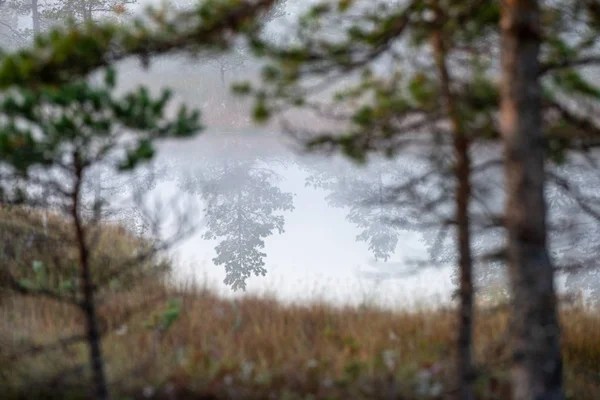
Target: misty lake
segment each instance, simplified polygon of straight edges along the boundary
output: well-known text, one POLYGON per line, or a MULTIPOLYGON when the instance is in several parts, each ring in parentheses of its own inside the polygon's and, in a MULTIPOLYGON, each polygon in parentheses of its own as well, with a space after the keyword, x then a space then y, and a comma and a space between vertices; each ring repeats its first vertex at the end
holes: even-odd
MULTIPOLYGON (((272 129, 251 126, 248 106, 229 93, 231 82, 256 78, 259 66, 243 65, 225 75, 218 64, 170 55, 155 61, 149 70, 142 69, 137 61, 129 60, 120 65, 120 89, 125 90, 144 84, 154 90, 172 87, 176 102, 200 109, 206 129, 196 138, 161 143, 153 165, 164 173, 156 182, 150 197, 164 199, 183 199, 198 211, 185 222, 196 225, 197 231, 170 249, 176 265, 175 278, 181 282, 194 281, 208 286, 224 295, 261 294, 267 293, 283 300, 324 300, 344 304, 376 303, 386 305, 437 304, 449 302, 454 289, 451 257, 430 263, 430 251, 436 233, 402 229, 404 215, 391 208, 375 210, 368 204, 389 183, 400 182, 418 170, 419 161, 405 157, 391 167, 379 163, 370 171, 339 158, 312 158, 299 153, 298 146, 287 136, 272 129)), ((477 234, 473 244, 479 248, 501 245, 501 235, 477 234)), ((479 184, 500 187, 501 172, 484 177, 479 184)), ((491 207, 500 211, 503 203, 501 196, 491 195, 491 207)), ((432 190, 452 190, 444 180, 432 185, 432 190)), ((449 229, 445 237, 446 245, 454 239, 449 229)), ((559 289, 564 287, 565 277, 558 277, 559 289)), ((312 124, 299 117, 295 122, 312 124)), ((569 249, 570 239, 561 245, 569 249)), ((492 275, 488 283, 498 281, 492 275)))
MULTIPOLYGON (((184 104, 201 111, 205 128, 196 138, 158 143, 156 158, 149 167, 160 171, 148 194, 149 202, 160 198, 163 207, 148 205, 153 214, 166 220, 165 231, 174 231, 182 224, 196 227, 193 233, 176 242, 168 251, 175 264, 174 278, 179 282, 198 282, 226 296, 266 293, 286 301, 324 300, 342 304, 376 303, 391 306, 448 303, 455 288, 453 241, 453 229, 438 231, 406 228, 414 223, 436 224, 430 217, 397 208, 382 198, 392 198, 393 188, 418 173, 423 160, 433 155, 424 153, 412 158, 405 152, 401 161, 373 161, 363 168, 340 158, 300 154, 300 146, 279 128, 253 126, 249 104, 231 94, 231 84, 241 81, 256 81, 262 66, 241 47, 225 55, 201 55, 195 58, 173 53, 153 60, 149 69, 143 68, 138 60, 126 60, 118 64, 118 89, 123 92, 143 85, 155 93, 164 88, 172 89, 175 104, 184 104), (174 199, 194 209, 183 221, 169 220, 169 214, 176 209, 174 199)), ((567 265, 599 250, 586 237, 598 234, 597 223, 584 219, 576 222, 577 206, 568 202, 556 187, 549 187, 550 219, 555 226, 551 239, 552 255, 567 265)), ((502 171, 497 169, 476 178, 485 204, 473 200, 473 213, 501 215, 503 204, 502 171)), ((571 285, 566 276, 558 274, 557 283, 560 291, 570 287, 598 293, 600 272, 571 275, 571 285)), ((493 251, 503 244, 503 232, 473 234, 473 250, 475 257, 493 251)), ((505 279, 498 262, 477 262, 482 271, 475 284, 493 286, 505 279)), ((452 180, 441 178, 428 183, 417 197, 435 199, 453 193, 452 180)), ((599 186, 597 173, 575 167, 561 173, 592 191, 599 186)), ((313 131, 323 127, 323 122, 307 116, 290 114, 292 124, 313 131)), ((452 203, 445 201, 436 221, 452 219, 452 203)), ((268 27, 273 37, 281 36, 286 17, 268 27)), ((473 159, 485 159, 487 149, 475 149, 473 159)), ((155 1, 143 1, 131 8, 136 13, 155 1)), ((288 10, 293 14, 307 3, 296 3, 288 10)), ((148 168, 142 168, 139 178, 143 180, 148 168)), ((496 148, 490 154, 500 154, 496 148)))
MULTIPOLYGON (((418 273, 413 273, 413 268, 403 265, 404 259, 417 258, 426 258, 426 246, 421 242, 419 233, 400 232, 397 249, 387 262, 375 260, 366 243, 356 241, 361 229, 346 220, 348 209, 330 207, 326 199, 327 193, 323 190, 306 187, 307 172, 293 165, 274 165, 271 171, 277 175, 277 187, 281 192, 293 194, 293 210, 277 213, 284 218, 283 233, 275 232, 265 238, 264 255, 266 276, 252 276, 247 281, 247 293, 270 293, 279 298, 290 300, 303 299, 321 299, 355 304, 367 301, 382 302, 389 305, 399 302, 405 305, 410 301, 426 301, 448 299, 451 290, 450 279, 450 269, 438 266, 427 268, 418 273)), ((224 267, 213 263, 219 239, 207 240, 202 237, 205 230, 201 228, 191 237, 177 247, 178 268, 184 278, 194 277, 201 280, 207 279, 211 287, 225 293, 231 290, 222 282, 225 277, 224 267)), ((159 160, 176 160, 178 172, 185 178, 202 172, 203 163, 193 163, 205 138, 200 137, 185 143, 171 143, 161 148, 159 160)), ((168 197, 175 195, 194 197, 172 182, 157 185, 156 190, 168 197)), ((203 226, 206 216, 201 215, 199 225, 203 226)), ((201 195, 196 194, 199 204, 201 195)), ((290 162, 294 158, 288 154, 290 162)))
MULTIPOLYGON (((175 278, 182 281, 192 280, 209 285, 212 289, 227 295, 267 293, 284 300, 325 300, 344 304, 379 303, 391 306, 448 301, 452 291, 451 268, 436 264, 424 265, 416 268, 408 261, 427 260, 427 248, 420 233, 396 229, 394 233, 397 244, 384 261, 380 256, 377 261, 367 242, 356 239, 366 227, 349 220, 349 207, 333 207, 325 189, 307 186, 307 178, 314 173, 310 166, 313 161, 300 154, 294 146, 284 141, 285 135, 261 132, 259 128, 248 126, 238 128, 229 126, 226 115, 231 110, 220 111, 218 106, 232 100, 220 80, 219 71, 209 65, 195 65, 192 60, 160 59, 147 71, 142 70, 137 62, 125 62, 121 69, 120 80, 122 89, 130 89, 142 83, 154 89, 172 86, 176 100, 201 109, 207 128, 196 138, 160 143, 154 165, 164 173, 148 197, 161 199, 165 202, 184 199, 199 211, 195 216, 196 231, 173 248, 171 252, 176 261, 175 278), (269 206, 246 209, 248 217, 258 210, 274 217, 281 217, 281 234, 277 227, 264 236, 264 248, 256 247, 257 252, 263 252, 265 276, 253 274, 245 280, 246 290, 233 291, 224 281, 226 274, 224 265, 215 265, 216 248, 227 234, 206 239, 207 226, 206 203, 198 184, 190 191, 190 182, 206 179, 210 173, 237 161, 264 170, 256 179, 270 181, 265 190, 276 196, 291 196, 291 208, 268 210, 269 206)), ((268 202, 270 194, 254 192, 247 201, 268 202), (252 196, 262 197, 252 200, 252 196)), ((361 168, 338 160, 347 177, 361 168)), ((240 177, 230 185, 244 186, 244 178, 240 177)), ((225 193, 220 203, 232 201, 225 193)))

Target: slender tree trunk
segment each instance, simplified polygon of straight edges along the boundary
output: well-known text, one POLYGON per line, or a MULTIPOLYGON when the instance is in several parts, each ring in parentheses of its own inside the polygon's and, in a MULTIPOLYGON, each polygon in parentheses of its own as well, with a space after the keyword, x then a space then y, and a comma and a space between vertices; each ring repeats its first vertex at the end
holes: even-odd
POLYGON ((83 21, 87 23, 91 21, 92 19, 91 4, 87 3, 89 2, 85 0, 78 0, 81 1, 81 9, 83 21))
POLYGON ((513 349, 512 372, 514 400, 547 400, 562 399, 562 363, 553 271, 547 248, 544 159, 544 152, 540 94, 541 90, 538 78, 540 42, 540 12, 537 0, 508 0, 503 2, 501 26, 502 40, 501 132, 505 145, 505 172, 507 192, 506 217, 508 232, 508 264, 512 295, 511 335, 513 349))
POLYGON ((33 29, 34 35, 38 35, 40 32, 40 20, 38 4, 38 0, 31 0, 32 18, 33 29))
POLYGON ((474 399, 472 384, 474 376, 472 353, 473 329, 473 301, 471 241, 469 207, 471 195, 471 162, 469 152, 469 140, 456 104, 456 99, 452 92, 450 75, 447 66, 447 51, 441 29, 443 17, 438 7, 436 11, 436 28, 433 32, 432 39, 432 46, 434 50, 440 81, 442 94, 453 133, 453 143, 456 162, 454 173, 457 181, 455 204, 455 214, 457 222, 457 244, 459 259, 459 301, 458 320, 459 324, 457 338, 457 379, 458 387, 457 398, 464 400, 470 400, 474 399))
POLYGON ((110 399, 107 380, 104 369, 104 360, 101 345, 101 339, 96 311, 95 301, 94 297, 95 291, 93 280, 90 269, 89 254, 84 227, 79 213, 80 203, 81 188, 83 177, 83 169, 78 155, 75 153, 75 170, 76 180, 73 192, 72 205, 71 211, 73 220, 78 248, 80 263, 80 276, 82 288, 83 299, 81 305, 82 310, 85 316, 87 341, 89 349, 90 363, 93 375, 95 396, 96 400, 106 400, 110 399))

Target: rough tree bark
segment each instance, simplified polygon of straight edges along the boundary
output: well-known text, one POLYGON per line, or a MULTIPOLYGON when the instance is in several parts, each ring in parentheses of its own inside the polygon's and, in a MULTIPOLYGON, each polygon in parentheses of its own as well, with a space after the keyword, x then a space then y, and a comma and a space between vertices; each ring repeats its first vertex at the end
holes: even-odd
POLYGON ((540 13, 538 0, 504 0, 502 7, 501 31, 502 35, 502 78, 500 119, 502 136, 505 146, 504 158, 507 199, 505 214, 508 232, 508 265, 512 296, 511 334, 512 344, 512 379, 514 400, 547 400, 562 399, 562 362, 560 344, 560 333, 556 305, 553 270, 547 249, 544 157, 544 149, 541 110, 541 90, 538 78, 540 42, 540 13))
POLYGON ((472 342, 473 338, 473 299, 471 238, 469 214, 469 206, 471 194, 471 162, 469 152, 469 140, 462 121, 451 86, 452 82, 447 65, 447 51, 441 28, 443 24, 443 16, 441 11, 437 6, 436 13, 435 27, 431 38, 440 80, 442 96, 453 133, 453 143, 456 162, 454 173, 457 181, 455 204, 455 214, 457 222, 457 244, 459 259, 459 298, 457 348, 457 381, 458 385, 457 398, 464 400, 470 400, 474 399, 472 386, 473 378, 472 342))
POLYGON ((71 212, 75 229, 75 238, 78 247, 80 267, 80 277, 81 281, 83 298, 81 304, 81 308, 85 316, 86 334, 89 351, 90 362, 93 376, 95 396, 96 400, 106 400, 110 399, 107 381, 104 368, 104 360, 101 345, 101 338, 94 297, 95 293, 95 289, 93 280, 90 269, 89 252, 84 226, 80 214, 80 206, 81 188, 83 181, 83 169, 80 158, 76 152, 74 158, 75 186, 74 184, 71 208, 71 212))

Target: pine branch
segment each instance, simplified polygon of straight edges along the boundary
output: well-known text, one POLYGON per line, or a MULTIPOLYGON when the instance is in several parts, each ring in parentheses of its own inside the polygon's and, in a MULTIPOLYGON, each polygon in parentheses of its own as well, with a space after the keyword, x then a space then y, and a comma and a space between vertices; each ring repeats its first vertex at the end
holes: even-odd
POLYGON ((123 27, 113 24, 90 24, 80 29, 72 28, 57 35, 42 36, 33 47, 4 58, 0 61, 0 88, 7 88, 13 85, 22 85, 28 87, 45 84, 58 84, 73 81, 74 77, 84 76, 100 68, 108 66, 127 57, 138 57, 147 65, 149 57, 176 51, 192 50, 226 44, 234 35, 247 27, 250 22, 273 4, 276 0, 247 0, 232 8, 221 12, 199 22, 194 21, 197 13, 189 12, 177 14, 171 21, 165 21, 159 12, 152 16, 158 22, 154 28, 143 22, 133 27, 123 27), (30 69, 18 68, 25 63, 30 69), (190 27, 182 30, 181 26, 191 25, 190 27))
POLYGON ((540 66, 540 75, 542 75, 564 69, 568 69, 578 67, 582 67, 600 64, 600 55, 593 56, 589 56, 576 59, 568 60, 564 60, 552 62, 545 63, 540 66))

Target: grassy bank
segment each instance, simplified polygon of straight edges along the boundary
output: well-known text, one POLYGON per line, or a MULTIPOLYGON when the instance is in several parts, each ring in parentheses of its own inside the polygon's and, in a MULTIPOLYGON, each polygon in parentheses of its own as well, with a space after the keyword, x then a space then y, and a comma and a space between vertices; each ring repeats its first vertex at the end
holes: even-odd
MULTIPOLYGON (((153 285, 118 294, 100 308, 106 333, 104 342, 110 378, 118 398, 267 398, 302 399, 395 398, 402 399, 439 398, 451 391, 452 355, 454 316, 450 310, 426 310, 406 313, 364 308, 335 308, 322 304, 282 306, 272 299, 249 297, 235 301, 219 298, 206 288, 169 289, 160 285, 153 285), (169 314, 179 317, 169 326, 162 324, 169 314)), ((85 396, 86 352, 84 343, 66 345, 37 354, 25 352, 33 346, 54 343, 56 339, 81 331, 80 317, 67 307, 45 300, 10 297, 0 305, 2 357, 20 356, 2 363, 2 392, 17 398, 66 398, 69 392, 74 399, 85 396)), ((600 317, 577 309, 563 310, 565 369, 570 399, 600 399, 600 317)), ((477 388, 481 399, 507 399, 506 366, 508 359, 504 337, 506 313, 500 312, 493 315, 479 313, 476 331, 476 351, 480 364, 477 388)))
MULTIPOLYGON (((453 352, 455 318, 453 309, 387 310, 373 306, 340 308, 322 303, 289 305, 278 302, 272 298, 248 296, 234 300, 220 297, 208 287, 168 285, 164 280, 165 260, 151 259, 99 292, 99 311, 108 372, 115 399, 440 399, 452 394, 453 352)), ((81 337, 84 322, 79 309, 47 298, 25 297, 3 290, 0 294, 0 391, 2 399, 76 399, 88 397, 87 347, 81 337)), ((76 269, 68 225, 57 216, 43 219, 37 214, 1 210, 0 215, 0 235, 3 239, 2 268, 23 281, 67 293, 77 286, 72 277, 76 269)), ((580 400, 600 399, 600 313, 578 307, 564 307, 561 312, 568 398, 580 400)), ((501 309, 494 311, 478 310, 476 320, 477 390, 479 399, 509 399, 507 372, 509 357, 506 340, 507 312, 501 309)), ((101 226, 93 266, 98 279, 147 246, 146 242, 116 225, 101 226)))

